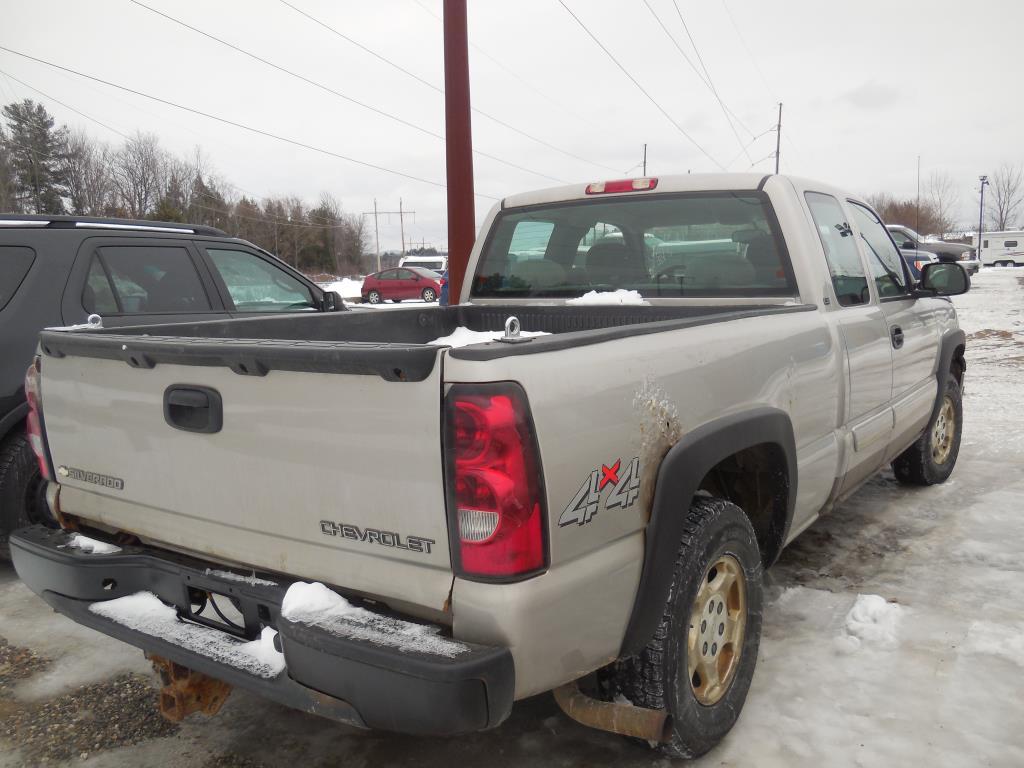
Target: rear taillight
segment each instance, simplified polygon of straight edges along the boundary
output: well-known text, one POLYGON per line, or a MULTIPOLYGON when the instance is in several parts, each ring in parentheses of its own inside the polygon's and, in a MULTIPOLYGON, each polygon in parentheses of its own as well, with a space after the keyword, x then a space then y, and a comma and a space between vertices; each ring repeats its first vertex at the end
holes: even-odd
POLYGON ((25 378, 25 390, 29 411, 27 419, 27 433, 29 441, 36 456, 43 478, 47 480, 52 479, 49 470, 49 464, 42 430, 40 378, 41 358, 37 355, 28 369, 25 378))
POLYGON ((446 433, 449 474, 449 514, 451 518, 453 562, 459 575, 489 579, 503 580, 526 577, 544 569, 547 557, 545 517, 540 462, 525 394, 517 384, 503 383, 476 385, 453 385, 446 400, 446 433))

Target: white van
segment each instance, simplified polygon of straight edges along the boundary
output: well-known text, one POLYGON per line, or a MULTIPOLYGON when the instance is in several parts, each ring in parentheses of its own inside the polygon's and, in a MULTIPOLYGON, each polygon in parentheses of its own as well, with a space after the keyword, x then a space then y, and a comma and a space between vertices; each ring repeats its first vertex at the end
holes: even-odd
POLYGON ((447 255, 442 255, 424 256, 407 256, 400 259, 399 266, 419 267, 428 269, 442 274, 448 267, 448 259, 447 255))
MULTIPOLYGON (((1003 231, 983 232, 979 257, 983 266, 1024 266, 1024 230, 1003 231)), ((977 236, 975 235, 972 242, 977 249, 977 236)))

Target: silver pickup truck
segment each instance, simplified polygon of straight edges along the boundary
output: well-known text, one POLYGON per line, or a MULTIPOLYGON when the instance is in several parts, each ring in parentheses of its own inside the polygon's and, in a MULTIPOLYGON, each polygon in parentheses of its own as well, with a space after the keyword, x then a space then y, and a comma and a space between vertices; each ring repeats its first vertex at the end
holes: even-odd
POLYGON ((57 528, 33 526, 11 537, 13 563, 24 582, 61 614, 146 650, 164 670, 162 705, 170 716, 217 709, 228 684, 361 727, 451 735, 500 725, 517 699, 552 690, 566 713, 587 724, 648 739, 673 756, 696 756, 712 748, 736 722, 754 673, 762 617, 762 573, 792 539, 888 463, 902 482, 930 485, 950 476, 960 446, 965 339, 948 296, 967 291, 970 280, 958 264, 928 263, 915 284, 885 226, 862 200, 822 184, 792 177, 721 174, 636 179, 565 187, 509 197, 492 209, 473 252, 458 305, 130 328, 47 330, 27 379, 32 439, 49 486, 47 497, 57 528))

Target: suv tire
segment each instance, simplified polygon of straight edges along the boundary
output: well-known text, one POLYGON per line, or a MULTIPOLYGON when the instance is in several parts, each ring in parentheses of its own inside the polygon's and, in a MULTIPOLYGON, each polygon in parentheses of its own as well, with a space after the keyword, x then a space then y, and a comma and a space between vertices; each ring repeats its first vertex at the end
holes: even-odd
POLYGON ((962 395, 958 381, 951 375, 947 377, 940 407, 929 422, 923 434, 891 463, 896 478, 900 483, 926 486, 944 482, 950 475, 956 463, 962 436, 962 395))
POLYGON ((639 654, 620 663, 619 687, 636 706, 667 710, 671 724, 670 739, 660 749, 673 758, 695 758, 711 750, 732 729, 744 704, 756 664, 761 629, 763 565, 755 533, 743 509, 724 499, 697 497, 691 505, 672 574, 672 581, 663 616, 653 638, 639 654))
POLYGON ((6 438, 0 446, 0 561, 10 560, 8 538, 11 532, 42 519, 37 510, 37 504, 44 503, 41 496, 42 478, 35 455, 25 434, 20 429, 6 438))

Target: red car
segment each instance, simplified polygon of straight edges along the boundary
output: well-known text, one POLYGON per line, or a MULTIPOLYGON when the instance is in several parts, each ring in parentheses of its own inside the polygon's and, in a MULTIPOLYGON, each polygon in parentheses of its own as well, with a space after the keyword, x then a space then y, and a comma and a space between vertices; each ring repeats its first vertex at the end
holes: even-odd
POLYGON ((361 292, 364 301, 371 304, 378 304, 387 299, 397 302, 406 299, 421 299, 426 302, 435 302, 441 291, 441 277, 435 272, 421 267, 399 267, 367 275, 364 279, 361 292))

